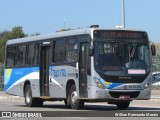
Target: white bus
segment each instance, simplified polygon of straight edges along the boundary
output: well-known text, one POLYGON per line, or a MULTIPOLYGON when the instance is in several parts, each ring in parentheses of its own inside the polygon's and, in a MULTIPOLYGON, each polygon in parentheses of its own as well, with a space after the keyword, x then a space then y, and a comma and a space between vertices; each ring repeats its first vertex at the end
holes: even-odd
POLYGON ((4 91, 9 94, 20 96, 24 96, 26 105, 30 107, 37 106, 42 106, 44 101, 51 101, 64 100, 66 107, 70 107, 73 109, 79 109, 83 108, 85 102, 107 102, 110 104, 116 104, 118 109, 127 109, 132 100, 148 100, 151 96, 151 82, 152 78, 151 65, 151 56, 155 54, 155 47, 149 45, 149 42, 147 33, 143 31, 126 30, 108 29, 103 29, 93 26, 90 28, 73 30, 53 33, 53 34, 22 38, 7 41, 6 46, 6 52, 4 80, 4 91))

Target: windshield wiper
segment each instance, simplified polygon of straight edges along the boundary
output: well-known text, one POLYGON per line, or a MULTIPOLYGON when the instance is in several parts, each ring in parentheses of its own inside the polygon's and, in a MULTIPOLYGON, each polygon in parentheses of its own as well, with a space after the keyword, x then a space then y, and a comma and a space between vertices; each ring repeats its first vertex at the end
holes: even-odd
POLYGON ((137 43, 134 43, 134 45, 131 51, 131 44, 128 45, 128 49, 129 57, 129 67, 131 67, 131 63, 132 65, 131 60, 133 57, 134 57, 136 49, 137 43))
POLYGON ((134 56, 137 44, 138 43, 134 43, 134 46, 131 52, 130 57, 130 58, 134 58, 132 57, 134 56))

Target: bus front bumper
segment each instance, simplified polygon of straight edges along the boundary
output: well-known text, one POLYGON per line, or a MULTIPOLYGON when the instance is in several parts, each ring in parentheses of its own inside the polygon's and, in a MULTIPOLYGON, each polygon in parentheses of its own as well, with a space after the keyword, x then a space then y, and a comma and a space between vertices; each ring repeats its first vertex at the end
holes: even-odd
POLYGON ((141 90, 117 90, 103 89, 97 88, 96 90, 95 88, 95 93, 94 95, 92 91, 92 94, 91 94, 89 99, 102 99, 107 101, 108 100, 149 100, 151 97, 151 90, 150 88, 141 90))

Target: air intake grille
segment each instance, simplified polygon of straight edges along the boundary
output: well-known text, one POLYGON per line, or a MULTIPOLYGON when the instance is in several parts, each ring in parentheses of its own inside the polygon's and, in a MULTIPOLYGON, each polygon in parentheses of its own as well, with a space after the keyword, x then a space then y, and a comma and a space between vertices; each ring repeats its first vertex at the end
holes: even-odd
POLYGON ((111 91, 109 92, 112 97, 117 98, 118 98, 123 95, 130 96, 130 98, 135 98, 139 96, 140 92, 139 91, 127 92, 119 92, 115 91, 111 91))

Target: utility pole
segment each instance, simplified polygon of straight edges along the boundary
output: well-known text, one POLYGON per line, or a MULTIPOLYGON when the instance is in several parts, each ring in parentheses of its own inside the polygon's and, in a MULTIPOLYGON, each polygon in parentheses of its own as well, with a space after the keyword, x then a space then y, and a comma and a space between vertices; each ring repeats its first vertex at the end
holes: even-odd
POLYGON ((114 27, 120 29, 125 29, 125 5, 124 0, 122 0, 122 25, 121 26, 119 25, 114 27))
POLYGON ((66 21, 68 20, 64 20, 64 31, 66 28, 66 21))
POLYGON ((122 0, 122 24, 123 30, 125 27, 125 7, 124 0, 122 0))

